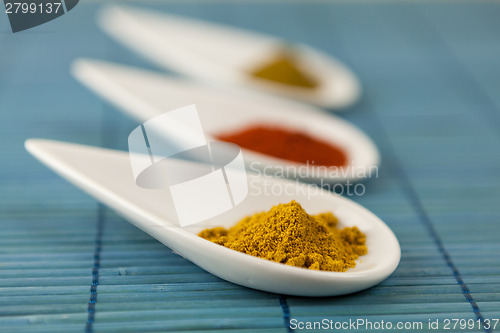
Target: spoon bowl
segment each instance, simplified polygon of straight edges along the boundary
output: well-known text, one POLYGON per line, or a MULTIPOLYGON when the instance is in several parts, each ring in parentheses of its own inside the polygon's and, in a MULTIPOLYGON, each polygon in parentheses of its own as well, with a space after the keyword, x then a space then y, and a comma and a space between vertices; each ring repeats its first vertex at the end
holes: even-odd
POLYGON ((359 181, 376 173, 380 160, 378 149, 370 138, 358 128, 346 121, 336 116, 328 114, 315 107, 281 98, 248 92, 238 92, 214 89, 195 83, 152 72, 102 61, 86 59, 78 59, 73 63, 72 72, 77 79, 96 93, 141 122, 186 105, 196 104, 202 125, 209 141, 215 141, 217 135, 230 132, 236 132, 254 124, 287 129, 302 132, 316 139, 340 148, 347 154, 348 166, 328 168, 326 167, 300 164, 244 149, 244 154, 247 166, 255 170, 269 170, 268 174, 306 180, 313 183, 333 184, 359 181))
MULTIPOLYGON (((350 200, 312 185, 247 173, 249 192, 241 204, 215 218, 187 227, 177 226, 175 208, 168 204, 170 190, 155 190, 143 189, 136 185, 130 166, 129 154, 125 152, 41 139, 26 140, 26 149, 45 165, 72 183, 114 210, 133 224, 205 270, 225 280, 251 288, 282 294, 302 296, 330 296, 351 293, 374 286, 389 276, 398 267, 401 251, 396 237, 386 224, 368 210, 350 200), (335 272, 317 271, 289 266, 237 252, 198 237, 197 233, 205 228, 216 226, 230 227, 245 216, 270 209, 274 205, 292 200, 299 202, 310 215, 330 211, 338 217, 340 226, 356 226, 367 235, 368 254, 359 258, 356 267, 345 272, 335 272)), ((176 160, 171 162, 192 167, 194 162, 176 160)), ((196 207, 205 203, 199 202, 196 207)))
POLYGON ((104 8, 98 16, 98 22, 101 28, 110 35, 157 64, 163 67, 212 84, 253 89, 290 98, 325 107, 338 109, 348 106, 357 100, 360 94, 360 85, 355 75, 339 61, 320 51, 303 44, 294 44, 292 48, 294 56, 301 68, 319 81, 319 87, 312 89, 306 89, 275 83, 271 81, 253 78, 249 73, 253 66, 272 60, 277 51, 281 50, 285 42, 281 39, 263 34, 163 13, 154 12, 129 6, 111 5, 104 8))

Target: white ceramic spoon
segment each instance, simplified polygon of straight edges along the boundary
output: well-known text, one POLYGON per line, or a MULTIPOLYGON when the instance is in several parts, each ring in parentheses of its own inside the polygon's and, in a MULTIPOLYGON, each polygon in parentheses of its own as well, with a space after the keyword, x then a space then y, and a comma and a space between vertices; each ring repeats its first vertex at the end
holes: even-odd
POLYGON ((252 124, 262 124, 298 130, 318 139, 340 147, 347 153, 349 166, 341 168, 310 167, 244 149, 244 156, 248 166, 255 170, 265 170, 272 175, 329 184, 355 182, 371 176, 377 169, 380 159, 378 150, 372 140, 358 128, 341 118, 327 114, 312 106, 276 97, 246 92, 237 93, 214 89, 195 83, 152 72, 102 61, 86 59, 80 59, 73 62, 72 73, 77 79, 96 93, 133 117, 142 122, 169 111, 190 104, 196 104, 207 139, 214 140, 214 136, 223 133, 234 132, 247 127, 252 124))
POLYGON ((285 86, 260 79, 252 79, 248 73, 256 66, 273 58, 284 42, 278 38, 225 26, 126 6, 112 5, 102 10, 97 20, 103 30, 139 53, 163 67, 209 82, 255 89, 278 94, 328 108, 343 108, 355 102, 360 94, 360 85, 354 74, 344 65, 324 53, 302 44, 294 44, 293 49, 300 65, 320 82, 319 88, 312 90, 285 86))
MULTIPOLYGON (((225 280, 248 287, 275 293, 305 296, 330 296, 350 293, 374 286, 389 276, 397 268, 400 258, 400 246, 394 234, 381 220, 368 210, 346 198, 311 186, 290 181, 248 174, 249 194, 243 202, 228 212, 201 224, 182 228, 175 225, 175 210, 168 203, 168 190, 147 190, 137 186, 132 175, 128 153, 124 152, 61 142, 37 139, 31 139, 26 142, 26 149, 43 163, 66 179, 113 209, 141 229, 205 270, 225 280), (258 258, 225 248, 196 236, 197 232, 209 226, 231 226, 245 216, 270 209, 274 205, 288 202, 293 199, 300 203, 310 214, 331 211, 339 218, 340 226, 356 226, 367 235, 368 254, 360 258, 356 267, 345 272, 335 272, 317 271, 294 267, 258 258), (265 190, 270 187, 289 189, 278 195, 272 195, 265 190), (311 191, 304 191, 304 186, 311 191)), ((176 161, 179 163, 192 166, 190 162, 176 161)))

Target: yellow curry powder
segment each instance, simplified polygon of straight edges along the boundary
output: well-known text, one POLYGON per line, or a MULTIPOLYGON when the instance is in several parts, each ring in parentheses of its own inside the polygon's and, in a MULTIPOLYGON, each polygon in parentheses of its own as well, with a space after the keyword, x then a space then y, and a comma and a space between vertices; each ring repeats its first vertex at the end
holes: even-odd
POLYGON ((324 213, 316 215, 308 215, 297 201, 291 201, 290 203, 274 206, 270 211, 258 213, 244 218, 237 224, 229 229, 218 227, 201 231, 198 236, 234 250, 262 258, 289 265, 318 270, 343 272, 356 266, 355 260, 360 256, 367 253, 366 238, 364 234, 355 227, 337 228, 338 220, 332 213, 324 213))
POLYGON ((250 74, 255 77, 283 84, 293 86, 304 88, 313 89, 318 86, 317 80, 301 70, 296 65, 297 61, 290 52, 281 51, 267 63, 262 66, 251 71, 250 74))

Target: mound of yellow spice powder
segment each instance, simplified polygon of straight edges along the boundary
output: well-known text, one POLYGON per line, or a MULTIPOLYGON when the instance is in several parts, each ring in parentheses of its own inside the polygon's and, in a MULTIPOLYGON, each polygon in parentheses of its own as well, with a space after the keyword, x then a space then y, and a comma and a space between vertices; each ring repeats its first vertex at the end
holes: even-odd
POLYGON ((297 65, 297 59, 291 52, 285 50, 281 51, 267 63, 262 66, 251 71, 250 74, 258 78, 267 80, 286 85, 310 89, 317 88, 319 84, 317 80, 301 70, 297 65))
POLYGON ((343 272, 356 266, 355 260, 360 256, 367 253, 366 238, 364 234, 355 227, 337 228, 338 220, 332 213, 325 213, 313 216, 306 213, 299 203, 293 201, 275 206, 269 211, 246 217, 230 229, 219 227, 204 230, 198 235, 208 240, 237 251, 262 258, 289 265, 318 270, 343 272))

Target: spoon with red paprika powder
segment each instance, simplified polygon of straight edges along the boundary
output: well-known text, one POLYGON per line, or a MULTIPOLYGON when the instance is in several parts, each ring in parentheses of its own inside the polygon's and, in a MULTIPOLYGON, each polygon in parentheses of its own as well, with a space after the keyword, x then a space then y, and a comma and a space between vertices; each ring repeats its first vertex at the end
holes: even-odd
POLYGON ((157 73, 101 61, 80 59, 74 63, 72 70, 75 77, 103 98, 113 103, 121 110, 142 122, 180 107, 191 104, 196 105, 207 141, 223 140, 237 143, 243 150, 243 155, 248 168, 255 172, 264 173, 269 176, 298 179, 319 183, 342 183, 359 181, 376 173, 379 162, 379 153, 371 139, 357 127, 338 117, 324 112, 312 106, 265 94, 238 90, 223 90, 211 88, 205 85, 180 79, 157 73))

